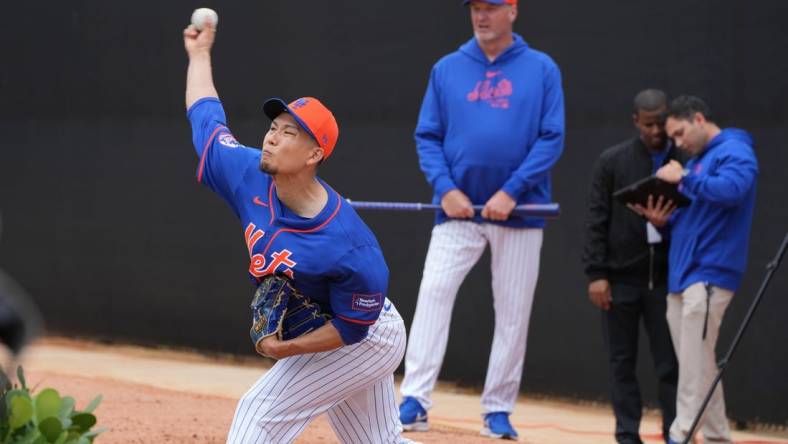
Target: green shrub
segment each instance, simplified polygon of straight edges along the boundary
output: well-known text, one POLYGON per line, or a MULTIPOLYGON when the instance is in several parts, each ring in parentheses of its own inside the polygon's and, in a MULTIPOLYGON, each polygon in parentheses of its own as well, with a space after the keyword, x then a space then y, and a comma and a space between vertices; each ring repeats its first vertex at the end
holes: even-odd
POLYGON ((10 444, 90 444, 103 429, 90 430, 96 423, 96 418, 92 413, 101 401, 101 396, 96 397, 83 411, 76 411, 74 397, 62 396, 53 388, 45 388, 35 395, 27 386, 21 366, 16 369, 20 386, 11 383, 6 374, 0 368, 0 442, 10 444))

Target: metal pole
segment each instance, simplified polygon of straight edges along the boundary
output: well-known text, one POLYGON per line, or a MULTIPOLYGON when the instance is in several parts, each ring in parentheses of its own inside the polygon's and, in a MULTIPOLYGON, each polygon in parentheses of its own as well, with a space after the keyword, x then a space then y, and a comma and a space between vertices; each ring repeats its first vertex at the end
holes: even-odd
POLYGON ((699 410, 694 419, 687 436, 682 444, 687 444, 691 441, 700 420, 711 398, 716 387, 721 379, 722 375, 753 316, 756 309, 759 304, 773 274, 778 267, 785 253, 788 242, 788 233, 786 233, 782 243, 774 259, 767 266, 767 272, 765 277, 728 351, 722 359, 717 364, 719 370, 699 410))

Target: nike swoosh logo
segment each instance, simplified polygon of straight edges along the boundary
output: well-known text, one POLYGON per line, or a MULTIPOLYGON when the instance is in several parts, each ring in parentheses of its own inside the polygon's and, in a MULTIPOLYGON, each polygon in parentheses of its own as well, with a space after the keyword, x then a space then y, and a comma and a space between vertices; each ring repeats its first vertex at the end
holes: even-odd
POLYGON ((267 207, 268 207, 268 204, 263 202, 259 199, 259 196, 255 196, 253 199, 253 203, 260 206, 267 207))
POLYGON ((384 305, 384 309, 386 312, 390 311, 390 310, 392 306, 392 304, 390 303, 388 303, 384 305))

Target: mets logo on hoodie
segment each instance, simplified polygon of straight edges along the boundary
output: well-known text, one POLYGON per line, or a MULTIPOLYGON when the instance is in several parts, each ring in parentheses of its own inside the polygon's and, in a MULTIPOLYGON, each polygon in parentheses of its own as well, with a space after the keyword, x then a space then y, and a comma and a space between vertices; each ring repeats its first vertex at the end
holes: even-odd
POLYGON ((469 102, 476 102, 480 100, 487 102, 493 108, 498 108, 509 109, 509 98, 513 92, 513 86, 511 81, 502 76, 502 71, 488 71, 485 73, 486 79, 477 81, 473 90, 466 95, 469 102))

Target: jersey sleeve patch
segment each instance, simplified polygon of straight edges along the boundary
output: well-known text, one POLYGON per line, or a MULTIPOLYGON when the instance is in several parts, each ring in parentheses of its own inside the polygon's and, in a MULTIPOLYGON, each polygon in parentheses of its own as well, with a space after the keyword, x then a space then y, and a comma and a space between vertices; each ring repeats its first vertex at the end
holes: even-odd
POLYGON ((376 293, 374 294, 352 294, 352 300, 351 309, 355 311, 368 312, 375 312, 380 310, 383 302, 383 293, 376 293))
POLYGON ((218 142, 223 145, 229 148, 236 148, 242 145, 234 138, 234 137, 231 133, 227 132, 222 132, 218 137, 218 142))

